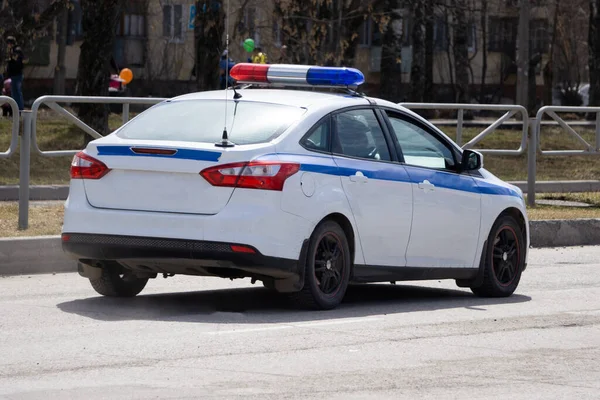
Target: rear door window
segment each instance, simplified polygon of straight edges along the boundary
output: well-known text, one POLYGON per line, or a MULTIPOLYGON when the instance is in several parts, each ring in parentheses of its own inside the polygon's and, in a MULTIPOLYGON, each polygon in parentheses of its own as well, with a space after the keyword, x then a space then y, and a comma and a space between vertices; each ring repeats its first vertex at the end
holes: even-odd
POLYGON ((357 109, 340 113, 335 115, 335 139, 333 143, 333 151, 334 153, 357 158, 387 161, 391 160, 388 146, 383 132, 375 114, 372 109, 357 109))
POLYGON ((306 110, 302 108, 275 104, 241 101, 228 101, 226 109, 224 100, 183 100, 164 103, 154 107, 141 114, 117 132, 117 136, 126 139, 177 141, 212 143, 220 141, 222 136, 224 126, 226 125, 230 141, 236 144, 253 144, 269 142, 280 135, 295 122, 300 119, 306 110))

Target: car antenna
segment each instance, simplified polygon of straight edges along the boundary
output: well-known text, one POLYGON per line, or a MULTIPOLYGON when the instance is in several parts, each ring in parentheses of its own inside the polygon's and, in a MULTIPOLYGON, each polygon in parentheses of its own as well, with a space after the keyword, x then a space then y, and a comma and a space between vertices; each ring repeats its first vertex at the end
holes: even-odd
MULTIPOLYGON (((225 79, 226 87, 224 91, 225 95, 225 110, 224 127, 221 142, 215 143, 215 146, 220 147, 232 147, 236 145, 228 139, 227 124, 227 108, 228 106, 227 101, 229 78, 229 52, 228 54, 229 46, 229 10, 230 0, 227 0, 227 12, 225 16, 226 22, 226 47, 225 51, 226 55, 225 66, 225 79)), ((234 98, 238 95, 234 88, 235 93, 234 98)))

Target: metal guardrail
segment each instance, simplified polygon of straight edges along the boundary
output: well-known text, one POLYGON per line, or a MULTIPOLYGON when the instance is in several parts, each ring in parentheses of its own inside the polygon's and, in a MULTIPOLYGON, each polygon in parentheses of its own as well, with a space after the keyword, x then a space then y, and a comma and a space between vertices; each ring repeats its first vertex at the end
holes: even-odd
POLYGON ((532 123, 531 136, 531 141, 536 146, 529 146, 536 149, 528 152, 528 204, 535 207, 535 196, 536 192, 535 185, 536 180, 537 152, 541 155, 552 156, 593 155, 600 156, 600 107, 573 107, 551 106, 541 107, 532 123), (586 149, 580 150, 543 150, 541 147, 541 128, 543 124, 543 118, 546 114, 551 118, 567 133, 575 138, 586 149), (564 120, 556 113, 560 112, 579 113, 592 113, 596 114, 595 124, 591 121, 589 125, 595 126, 595 145, 591 145, 564 120))
POLYGON ((537 143, 540 154, 547 155, 596 155, 600 154, 600 107, 569 107, 547 106, 539 109, 534 125, 538 128, 537 143), (541 128, 544 115, 550 116, 561 127, 581 144, 585 147, 585 150, 543 150, 541 147, 541 128), (595 145, 590 144, 583 138, 564 120, 556 112, 585 113, 591 113, 596 114, 596 118, 595 125, 592 121, 590 124, 595 127, 595 145))
POLYGON ((466 104, 429 103, 400 103, 399 105, 412 110, 421 109, 438 110, 442 109, 449 110, 458 110, 456 138, 456 143, 464 149, 471 149, 512 117, 517 114, 521 114, 522 130, 521 140, 519 148, 515 150, 505 149, 477 149, 480 153, 499 155, 520 155, 525 153, 527 144, 527 139, 529 128, 529 120, 527 111, 523 106, 517 105, 466 104), (483 111, 506 111, 504 114, 466 144, 462 145, 462 138, 464 115, 464 110, 483 111))
POLYGON ((11 141, 8 150, 4 152, 0 152, 0 159, 10 157, 15 151, 18 145, 19 137, 20 116, 18 106, 15 100, 10 97, 6 96, 0 96, 0 105, 7 104, 11 107, 12 113, 11 141))
POLYGON ((80 128, 86 133, 96 139, 103 136, 81 120, 63 107, 57 103, 80 104, 84 103, 91 104, 123 104, 123 110, 122 116, 124 125, 129 119, 129 107, 131 104, 142 105, 153 105, 161 102, 167 100, 167 98, 146 98, 124 97, 106 97, 84 96, 42 96, 33 103, 31 110, 32 115, 31 124, 32 139, 35 151, 40 155, 49 157, 70 156, 74 155, 80 150, 42 151, 39 147, 37 141, 37 119, 39 109, 43 104, 60 114, 80 128))
MULTIPOLYGON (((515 105, 445 104, 441 103, 401 103, 400 105, 410 109, 458 110, 456 142, 465 149, 472 148, 516 114, 521 114, 522 134, 519 149, 478 149, 483 153, 498 155, 518 156, 528 152, 528 203, 533 206, 535 202, 536 160, 538 152, 543 155, 600 155, 600 107, 560 107, 550 106, 541 108, 535 119, 529 119, 524 107, 515 105), (561 127, 569 134, 573 136, 584 146, 586 150, 542 150, 539 138, 540 129, 547 121, 542 121, 544 115, 550 116, 555 124, 561 127), (462 146, 462 137, 465 110, 505 111, 505 113, 467 143, 462 146), (596 113, 596 121, 578 125, 595 126, 596 138, 595 147, 582 138, 571 126, 557 115, 557 112, 596 113)), ((137 98, 57 96, 42 96, 34 102, 31 111, 22 111, 23 131, 20 140, 19 229, 28 228, 29 200, 30 156, 32 141, 34 149, 39 155, 48 157, 69 156, 76 154, 79 150, 43 151, 39 148, 37 141, 37 131, 38 113, 41 106, 45 105, 62 115, 92 137, 99 138, 103 136, 57 103, 122 104, 123 106, 123 124, 129 122, 129 108, 131 104, 153 105, 168 99, 164 98, 137 98)), ((13 111, 11 142, 8 151, 0 154, 0 158, 11 157, 19 144, 19 114, 16 102, 7 96, 0 96, 0 102, 9 103, 13 111)))
POLYGON ((74 156, 79 150, 42 151, 39 147, 37 140, 37 122, 38 112, 41 106, 45 105, 62 115, 92 137, 101 139, 102 135, 57 103, 64 103, 73 104, 77 103, 100 104, 123 104, 123 125, 129 121, 129 106, 132 104, 153 105, 168 99, 164 98, 101 97, 87 96, 42 96, 33 103, 31 111, 23 111, 23 134, 21 138, 19 199, 19 229, 27 229, 28 225, 29 207, 30 161, 31 143, 38 155, 49 157, 74 156))

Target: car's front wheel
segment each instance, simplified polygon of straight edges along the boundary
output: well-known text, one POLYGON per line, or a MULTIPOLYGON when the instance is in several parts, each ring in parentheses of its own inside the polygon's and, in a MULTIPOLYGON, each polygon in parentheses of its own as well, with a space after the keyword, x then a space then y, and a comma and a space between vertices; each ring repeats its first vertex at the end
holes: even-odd
POLYGON ((314 309, 332 309, 340 304, 346 292, 350 276, 352 261, 348 241, 342 228, 335 221, 325 221, 316 228, 310 240, 305 268, 305 279, 302 291, 292 294, 292 299, 298 306, 314 309))
POLYGON ((134 297, 142 291, 148 282, 148 278, 142 278, 138 277, 130 270, 121 267, 111 266, 102 268, 102 275, 98 278, 90 278, 90 282, 95 291, 103 296, 114 297, 134 297))
POLYGON ((484 297, 506 297, 512 295, 518 286, 525 261, 525 242, 523 233, 514 218, 510 216, 502 216, 494 224, 488 238, 483 269, 483 280, 481 286, 471 288, 474 294, 484 297))

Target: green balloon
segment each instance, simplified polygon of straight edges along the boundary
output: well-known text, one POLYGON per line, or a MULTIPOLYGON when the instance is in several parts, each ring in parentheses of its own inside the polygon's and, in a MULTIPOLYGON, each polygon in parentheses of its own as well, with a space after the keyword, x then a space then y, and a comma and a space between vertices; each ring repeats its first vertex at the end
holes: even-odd
POLYGON ((250 53, 254 50, 255 46, 254 40, 250 38, 247 38, 243 43, 243 48, 249 53, 250 53))

